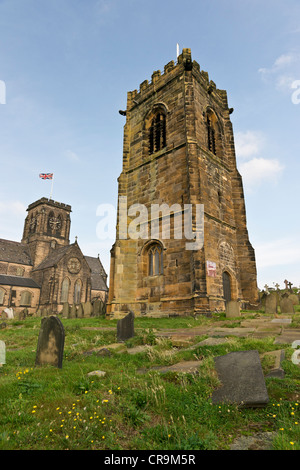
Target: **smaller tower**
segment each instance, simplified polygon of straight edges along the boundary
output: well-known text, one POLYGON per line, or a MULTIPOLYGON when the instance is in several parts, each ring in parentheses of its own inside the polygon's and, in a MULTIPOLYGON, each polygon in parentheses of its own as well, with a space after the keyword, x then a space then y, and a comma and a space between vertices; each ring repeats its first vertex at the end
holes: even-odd
POLYGON ((69 245, 70 219, 71 206, 66 204, 60 203, 46 198, 42 198, 37 201, 29 205, 27 209, 28 214, 25 220, 22 243, 28 244, 32 261, 34 267, 38 266, 49 254, 53 250, 59 247, 69 245))

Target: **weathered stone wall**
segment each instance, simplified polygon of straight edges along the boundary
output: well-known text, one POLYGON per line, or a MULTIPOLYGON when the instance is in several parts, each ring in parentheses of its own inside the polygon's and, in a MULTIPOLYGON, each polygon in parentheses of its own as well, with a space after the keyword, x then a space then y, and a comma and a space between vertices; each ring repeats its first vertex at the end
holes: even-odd
MULTIPOLYGON (((236 168, 234 141, 226 92, 218 89, 196 62, 192 62, 190 50, 184 49, 176 65, 172 62, 166 65, 162 75, 159 70, 153 73, 151 83, 144 81, 138 90, 128 93, 123 151, 123 169, 119 179, 119 196, 127 196, 127 207, 137 203, 145 205, 148 210, 148 239, 119 239, 119 221, 118 219, 116 243, 112 251, 108 314, 121 317, 130 310, 137 314, 165 315, 207 313, 224 308, 224 299, 222 275, 225 270, 230 277, 232 299, 255 304, 258 300, 257 295, 255 257, 247 233, 243 190, 240 176, 236 168), (151 221, 150 204, 164 204, 170 205, 204 204, 204 247, 200 250, 186 250, 186 239, 173 239, 174 216, 171 216, 171 239, 163 239, 161 232, 158 239, 163 247, 163 274, 149 276, 147 249, 152 238, 149 229, 151 221), (161 110, 166 116, 166 146, 151 154, 149 150, 149 123, 157 110, 161 110), (209 115, 214 120, 215 152, 209 151, 207 120, 209 115), (216 262, 216 277, 208 277, 206 269, 206 260, 216 262)), ((127 220, 127 227, 133 221, 135 215, 127 220)), ((177 217, 182 217, 182 211, 177 210, 177 217)), ((160 227, 164 219, 160 217, 160 227)))

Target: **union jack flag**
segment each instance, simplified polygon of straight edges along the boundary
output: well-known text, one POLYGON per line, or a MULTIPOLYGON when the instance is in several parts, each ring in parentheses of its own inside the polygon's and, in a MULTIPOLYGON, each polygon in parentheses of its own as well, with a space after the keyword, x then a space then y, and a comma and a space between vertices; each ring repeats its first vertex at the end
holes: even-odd
POLYGON ((53 173, 40 173, 39 176, 41 178, 44 180, 48 179, 52 179, 53 177, 53 173))

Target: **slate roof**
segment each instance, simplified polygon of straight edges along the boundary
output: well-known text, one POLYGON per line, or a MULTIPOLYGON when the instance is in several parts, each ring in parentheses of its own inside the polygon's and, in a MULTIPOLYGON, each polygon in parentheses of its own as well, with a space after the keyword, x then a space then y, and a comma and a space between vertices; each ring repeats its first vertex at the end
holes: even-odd
POLYGON ((84 256, 91 270, 91 286, 92 290, 108 291, 108 288, 105 281, 106 274, 101 262, 99 258, 92 257, 88 256, 84 256))
POLYGON ((40 288, 40 286, 33 280, 34 279, 17 276, 6 275, 0 274, 0 285, 7 285, 19 287, 40 288))
POLYGON ((43 260, 40 264, 33 269, 33 271, 35 271, 51 267, 57 264, 61 259, 68 251, 70 249, 71 245, 67 245, 56 249, 52 251, 53 252, 48 255, 48 257, 43 260))
POLYGON ((28 246, 18 242, 2 239, 0 239, 0 261, 20 264, 25 265, 32 265, 32 264, 28 249, 28 246))

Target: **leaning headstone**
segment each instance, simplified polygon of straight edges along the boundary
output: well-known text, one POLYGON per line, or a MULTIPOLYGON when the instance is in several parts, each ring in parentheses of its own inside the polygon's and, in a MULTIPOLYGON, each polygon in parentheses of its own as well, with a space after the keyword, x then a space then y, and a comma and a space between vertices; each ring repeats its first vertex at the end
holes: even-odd
POLYGON ((68 302, 65 302, 63 305, 62 314, 63 318, 67 318, 69 317, 70 307, 68 302))
POLYGON ((292 314, 294 313, 294 305, 291 299, 287 295, 283 295, 281 300, 280 303, 280 309, 282 314, 287 314, 285 313, 292 314))
POLYGON ((251 350, 249 351, 243 351, 233 352, 226 355, 214 358, 216 370, 220 381, 222 385, 219 389, 215 390, 212 395, 212 401, 214 404, 223 402, 228 403, 234 403, 244 407, 261 407, 266 405, 269 401, 269 399, 259 355, 258 350, 251 350))
POLYGON ((265 313, 268 314, 276 314, 277 312, 278 301, 277 300, 277 293, 275 292, 273 292, 266 296, 265 305, 265 313))
POLYGON ((134 313, 130 311, 131 312, 117 322, 117 341, 119 342, 123 342, 129 339, 134 336, 134 313))
POLYGON ((61 321, 58 317, 52 315, 48 317, 44 317, 41 321, 41 326, 38 339, 37 349, 36 356, 36 360, 35 364, 38 365, 49 364, 59 368, 62 368, 63 353, 65 336, 64 328, 61 321))
POLYGON ((237 301, 233 300, 226 302, 226 317, 230 318, 237 317, 241 316, 240 307, 240 303, 237 301))
POLYGON ((0 367, 2 367, 2 365, 6 364, 6 347, 5 342, 1 340, 0 343, 0 367))

